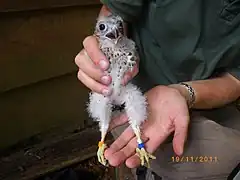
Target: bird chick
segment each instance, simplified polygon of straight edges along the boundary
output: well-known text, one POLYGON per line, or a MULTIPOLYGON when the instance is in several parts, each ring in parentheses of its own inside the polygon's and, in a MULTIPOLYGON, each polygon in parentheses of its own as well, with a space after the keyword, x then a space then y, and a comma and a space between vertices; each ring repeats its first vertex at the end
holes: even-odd
POLYGON ((110 96, 106 96, 99 94, 95 92, 91 92, 89 96, 89 101, 87 109, 90 115, 94 120, 99 122, 99 126, 101 134, 101 140, 99 141, 97 154, 99 162, 104 165, 107 165, 107 162, 104 156, 104 151, 107 147, 104 142, 109 126, 112 116, 112 108, 114 104, 120 106, 123 104, 125 104, 124 110, 127 115, 129 123, 133 130, 136 136, 138 145, 136 151, 139 156, 141 161, 141 165, 144 165, 146 161, 148 168, 149 166, 149 159, 154 159, 156 158, 145 150, 144 144, 141 138, 141 134, 140 127, 147 117, 147 106, 146 97, 142 93, 138 87, 130 83, 124 86, 121 83, 122 79, 124 75, 128 70, 132 71, 135 64, 137 63, 138 55, 135 44, 135 42, 128 38, 124 33, 123 21, 121 17, 117 15, 110 15, 108 16, 102 16, 98 18, 96 25, 94 34, 97 38, 99 42, 99 46, 102 51, 110 62, 110 66, 107 72, 112 78, 112 83, 108 86, 112 89, 112 93, 110 96))

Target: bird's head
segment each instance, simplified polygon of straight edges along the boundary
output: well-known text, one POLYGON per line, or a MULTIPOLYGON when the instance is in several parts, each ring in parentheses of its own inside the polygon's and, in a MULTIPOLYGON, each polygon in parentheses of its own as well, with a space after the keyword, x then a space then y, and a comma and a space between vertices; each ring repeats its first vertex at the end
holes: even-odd
POLYGON ((121 37, 124 36, 124 32, 123 21, 121 17, 119 16, 114 15, 111 15, 107 16, 102 16, 98 18, 95 29, 95 34, 98 38, 103 39, 107 39, 111 41, 115 44, 116 44, 121 37))

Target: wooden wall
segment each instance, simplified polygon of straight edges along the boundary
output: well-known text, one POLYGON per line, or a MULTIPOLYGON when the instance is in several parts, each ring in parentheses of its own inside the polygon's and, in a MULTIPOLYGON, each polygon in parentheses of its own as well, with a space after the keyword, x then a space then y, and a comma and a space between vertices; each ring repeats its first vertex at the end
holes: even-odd
POLYGON ((25 1, 21 0, 17 1, 0 1, 0 74, 1 78, 0 83, 0 149, 7 147, 34 135, 48 130, 53 127, 64 128, 73 124, 80 128, 85 127, 88 116, 85 110, 85 106, 88 91, 76 78, 77 69, 74 63, 74 57, 80 51, 84 37, 92 33, 94 24, 101 4, 97 0, 85 1, 81 0, 41 1, 25 1))

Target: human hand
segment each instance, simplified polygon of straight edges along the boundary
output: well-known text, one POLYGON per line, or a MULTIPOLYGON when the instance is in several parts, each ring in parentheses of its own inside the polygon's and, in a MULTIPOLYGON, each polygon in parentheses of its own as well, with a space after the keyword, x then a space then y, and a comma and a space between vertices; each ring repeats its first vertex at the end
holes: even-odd
MULTIPOLYGON (((100 93, 106 96, 110 95, 112 90, 108 87, 112 80, 110 76, 108 75, 106 71, 109 67, 109 62, 108 60, 99 48, 98 42, 96 37, 94 36, 87 36, 83 42, 84 49, 80 51, 80 53, 76 56, 75 60, 75 64, 79 67, 78 74, 78 78, 84 85, 90 89, 95 92, 100 93)), ((124 76, 122 82, 123 85, 127 84, 127 82, 131 80, 138 72, 138 65, 136 64, 132 71, 127 72, 124 76)))
MULTIPOLYGON (((184 145, 185 140, 186 140, 189 121, 189 114, 188 109, 187 102, 183 95, 180 92, 180 91, 174 88, 165 86, 158 86, 145 93, 148 101, 148 106, 149 116, 147 121, 143 125, 142 129, 142 133, 143 139, 147 139, 145 143, 146 151, 152 154, 171 133, 174 132, 173 145, 174 150, 177 155, 181 155, 183 153, 184 145)), ((136 155, 135 150, 137 146, 137 141, 135 136, 132 130, 128 127, 111 145, 105 152, 105 156, 111 166, 117 166, 125 162, 129 168, 134 168, 140 165, 140 158, 136 155)), ((110 127, 112 129, 118 126, 122 125, 127 122, 127 116, 124 114, 112 120, 110 127)))

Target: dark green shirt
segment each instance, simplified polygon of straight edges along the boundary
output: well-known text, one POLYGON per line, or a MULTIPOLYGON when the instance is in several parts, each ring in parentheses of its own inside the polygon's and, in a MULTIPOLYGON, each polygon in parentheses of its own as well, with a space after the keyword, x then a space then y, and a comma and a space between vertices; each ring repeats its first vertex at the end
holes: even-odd
POLYGON ((131 38, 136 42, 140 55, 140 73, 135 79, 142 88, 147 89, 155 85, 161 84, 165 85, 185 81, 206 79, 211 77, 218 72, 228 72, 240 80, 240 0, 148 0, 102 0, 103 3, 110 8, 112 12, 120 15, 124 20, 130 24, 130 30, 131 38))

